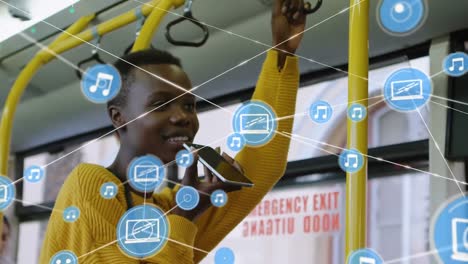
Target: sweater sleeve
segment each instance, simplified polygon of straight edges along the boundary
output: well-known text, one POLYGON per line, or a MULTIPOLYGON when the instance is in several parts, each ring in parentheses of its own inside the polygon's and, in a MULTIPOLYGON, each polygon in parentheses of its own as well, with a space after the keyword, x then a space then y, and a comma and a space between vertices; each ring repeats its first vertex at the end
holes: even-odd
MULTIPOLYGON (((196 222, 199 230, 195 241, 196 246, 209 252, 233 229, 249 214, 267 193, 279 180, 283 175, 286 168, 290 139, 276 134, 269 143, 259 148, 245 147, 235 158, 242 166, 246 175, 254 182, 254 187, 242 189, 228 194, 228 202, 223 208, 209 208, 196 222)), ((299 84, 298 58, 288 56, 280 73, 277 68, 277 61, 278 53, 270 50, 265 61, 252 99, 259 100, 270 105, 279 117, 290 116, 294 114, 297 91, 299 84)), ((292 132, 293 117, 279 120, 277 131, 282 132, 292 132)), ((199 262, 206 254, 196 250, 195 255, 195 262, 199 262)))
POLYGON ((77 184, 78 178, 78 170, 74 169, 61 189, 58 196, 49 220, 48 225, 41 252, 40 263, 47 264, 53 256, 60 251, 65 250, 71 251, 78 257, 87 252, 90 252, 94 246, 94 241, 92 231, 89 226, 87 220, 89 211, 82 198, 77 184), (73 223, 64 221, 63 216, 64 210, 70 206, 74 206, 81 210, 77 220, 73 223))
POLYGON ((193 263, 194 255, 194 249, 193 249, 196 233, 197 235, 197 226, 183 217, 171 214, 167 216, 170 228, 170 232, 165 246, 154 256, 143 261, 143 263, 160 264, 170 264, 177 260, 177 263, 189 264, 193 263))

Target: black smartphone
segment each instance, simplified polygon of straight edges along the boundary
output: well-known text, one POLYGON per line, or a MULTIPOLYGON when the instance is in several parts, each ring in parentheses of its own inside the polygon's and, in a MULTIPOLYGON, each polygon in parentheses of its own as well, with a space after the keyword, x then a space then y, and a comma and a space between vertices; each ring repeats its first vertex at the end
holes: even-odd
POLYGON ((223 182, 248 187, 253 187, 253 182, 249 179, 217 152, 212 148, 208 146, 199 145, 195 144, 185 143, 183 145, 186 149, 190 151, 190 146, 198 150, 199 161, 204 165, 219 179, 223 182))

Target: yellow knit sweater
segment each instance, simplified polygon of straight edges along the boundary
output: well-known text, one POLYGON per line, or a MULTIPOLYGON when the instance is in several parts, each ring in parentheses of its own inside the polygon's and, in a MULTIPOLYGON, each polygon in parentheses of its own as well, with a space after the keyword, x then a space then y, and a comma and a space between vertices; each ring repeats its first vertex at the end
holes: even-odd
MULTIPOLYGON (((228 203, 222 208, 211 207, 194 223, 182 217, 168 213, 167 218, 170 226, 169 241, 156 255, 143 261, 129 258, 120 251, 116 241, 116 229, 119 219, 127 210, 125 192, 117 177, 101 166, 89 164, 81 164, 73 170, 62 187, 50 218, 40 258, 40 263, 48 264, 52 256, 60 250, 72 250, 78 257, 79 263, 110 263, 114 264, 149 263, 199 263, 207 254, 192 248, 210 251, 234 228, 241 222, 281 177, 285 171, 290 140, 277 134, 269 143, 259 148, 246 147, 235 157, 255 186, 237 191, 228 194, 228 203), (102 184, 111 181, 120 186, 117 196, 113 199, 107 200, 102 198, 99 193, 102 184), (73 223, 66 223, 62 217, 63 210, 72 205, 78 207, 81 213, 79 219, 73 223)), ((288 56, 282 71, 277 70, 277 51, 269 51, 265 61, 252 99, 260 100, 267 103, 275 110, 278 117, 294 115, 295 104, 299 80, 298 62, 296 57, 288 56)), ((153 196, 152 202, 164 211, 168 211, 175 206, 175 189, 166 188, 153 196)), ((278 131, 291 132, 293 119, 286 119, 278 121, 278 131)), ((143 198, 132 193, 134 205, 143 204, 143 198)), ((147 199, 147 204, 152 199, 147 199)))

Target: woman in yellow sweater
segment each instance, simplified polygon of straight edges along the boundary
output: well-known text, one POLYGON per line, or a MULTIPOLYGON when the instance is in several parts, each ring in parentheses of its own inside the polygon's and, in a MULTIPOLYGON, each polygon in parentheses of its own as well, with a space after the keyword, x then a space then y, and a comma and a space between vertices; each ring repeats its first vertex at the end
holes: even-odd
MULTIPOLYGON (((74 169, 65 182, 58 196, 54 210, 51 215, 39 263, 67 263, 53 257, 59 252, 72 251, 78 259, 70 259, 72 263, 198 263, 247 215, 284 174, 289 146, 289 138, 276 135, 266 145, 259 147, 245 147, 235 158, 235 164, 240 164, 244 172, 254 182, 254 187, 236 189, 219 181, 208 172, 204 181, 198 181, 196 161, 186 171, 182 184, 192 186, 202 194, 197 208, 187 211, 176 206, 175 195, 180 186, 171 189, 166 187, 162 191, 149 195, 134 190, 127 183, 127 168, 135 157, 151 154, 160 158, 164 164, 174 160, 177 152, 183 149, 182 143, 193 139, 198 129, 198 122, 193 95, 181 91, 119 60, 115 66, 120 72, 123 82, 119 95, 108 103, 108 111, 114 126, 118 127, 155 108, 159 108, 119 129, 120 149, 114 163, 108 168, 90 164, 81 164, 74 169), (120 219, 128 210, 142 204, 153 204, 162 209, 169 226, 166 243, 154 254, 143 259, 137 259, 124 252, 117 243, 116 229, 120 219), (209 194, 218 189, 228 190, 228 203, 220 209, 210 206, 209 194), (114 199, 103 199, 100 195, 101 185, 112 182, 121 187, 114 199), (62 211, 73 205, 81 211, 75 222, 64 221, 62 211)), ((276 0, 273 8, 272 21, 273 45, 277 46, 278 50, 269 50, 252 99, 262 101, 271 106, 279 117, 293 115, 299 80, 298 60, 293 55, 300 43, 302 35, 305 25, 305 16, 302 10, 304 0, 276 0)), ((185 88, 191 88, 190 81, 177 60, 167 53, 148 50, 126 55, 124 60, 185 88)), ((278 120, 277 131, 291 132, 293 119, 278 120)))

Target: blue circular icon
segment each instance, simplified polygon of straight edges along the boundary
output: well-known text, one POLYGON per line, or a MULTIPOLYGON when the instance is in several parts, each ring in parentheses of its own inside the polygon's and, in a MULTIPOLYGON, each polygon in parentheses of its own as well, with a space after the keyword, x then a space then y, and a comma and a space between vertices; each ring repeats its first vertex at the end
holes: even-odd
POLYGON ((455 53, 450 54, 444 59, 443 66, 444 72, 448 75, 454 77, 458 77, 464 75, 468 70, 468 56, 466 53, 462 52, 457 52, 455 53))
POLYGON ((103 184, 102 183, 100 190, 100 195, 105 199, 111 199, 115 197, 117 195, 118 191, 118 186, 113 182, 107 182, 103 184))
POLYGON ((81 89, 83 93, 87 99, 94 103, 106 103, 116 96, 119 92, 122 84, 121 77, 117 69, 111 65, 107 64, 97 64, 92 66, 86 70, 81 81, 81 89))
POLYGON ((0 211, 4 211, 6 209, 11 205, 15 198, 16 191, 15 187, 13 183, 8 177, 4 176, 0 176, 0 211))
POLYGON ((184 186, 177 191, 176 196, 176 202, 179 207, 184 210, 191 210, 195 208, 198 204, 200 199, 198 191, 194 188, 190 186, 184 186))
POLYGON ((320 124, 328 122, 332 117, 333 113, 333 110, 331 106, 328 102, 324 101, 317 101, 312 104, 309 109, 309 115, 311 119, 315 122, 320 124))
POLYGON ((164 165, 160 159, 155 156, 151 155, 146 155, 135 159, 131 162, 127 172, 130 185, 136 190, 141 192, 150 193, 152 192, 162 184, 165 176, 165 169, 164 165))
POLYGON ((63 218, 65 222, 73 223, 73 222, 77 221, 80 215, 80 209, 75 206, 70 206, 66 208, 63 213, 63 218))
POLYGON ((358 151, 353 149, 347 149, 342 152, 339 157, 339 164, 342 170, 349 173, 353 173, 359 171, 362 167, 364 163, 364 159, 362 154, 358 151))
POLYGON ((252 146, 260 146, 269 142, 273 137, 277 128, 277 124, 276 115, 270 106, 265 103, 258 101, 251 101, 246 103, 245 103, 238 109, 236 111, 233 118, 233 129, 235 133, 243 135, 247 145, 252 146))
POLYGON ((435 248, 442 263, 453 264, 468 262, 468 197, 459 195, 451 199, 450 201, 439 208, 433 219, 431 227, 431 245, 435 248))
POLYGON ((246 143, 246 141, 243 135, 238 133, 232 133, 227 139, 227 144, 228 148, 235 152, 242 150, 246 143))
POLYGON ((64 251, 60 251, 54 255, 51 259, 49 263, 52 264, 78 264, 78 259, 76 255, 73 252, 65 250, 64 251))
POLYGON ((384 263, 382 257, 372 249, 364 248, 366 249, 362 249, 355 251, 354 251, 349 255, 348 259, 347 264, 362 264, 366 263, 373 264, 382 264, 384 263))
POLYGON ((180 150, 176 155, 176 163, 180 166, 185 168, 189 167, 193 164, 194 160, 194 158, 193 154, 189 151, 184 149, 185 150, 180 150))
POLYGON ((393 72, 386 80, 383 90, 384 98, 387 104, 392 108, 398 111, 413 111, 425 105, 428 101, 432 93, 432 84, 430 79, 426 74, 419 70, 411 68, 405 68, 393 72))
POLYGON ((359 122, 365 119, 367 115, 367 110, 365 106, 361 104, 357 103, 353 103, 348 109, 348 113, 347 111, 348 118, 354 122, 359 122))
POLYGON ((218 249, 215 254, 215 264, 234 264, 235 258, 234 252, 229 248, 225 247, 218 249))
POLYGON ((210 197, 211 199, 211 203, 216 207, 223 207, 228 201, 228 196, 226 192, 222 190, 217 190, 213 192, 210 197))
POLYGON ((163 211, 153 205, 147 204, 134 207, 127 211, 120 219, 117 228, 117 239, 119 247, 126 255, 136 258, 146 258, 154 255, 166 244, 169 231, 168 221, 163 211))
POLYGON ((24 172, 23 178, 27 181, 32 183, 36 183, 40 181, 44 178, 45 174, 45 172, 43 168, 39 166, 33 165, 25 169, 24 172))
POLYGON ((383 30, 392 35, 403 36, 413 33, 423 24, 427 15, 427 5, 424 0, 381 0, 377 10, 379 24, 383 30))

